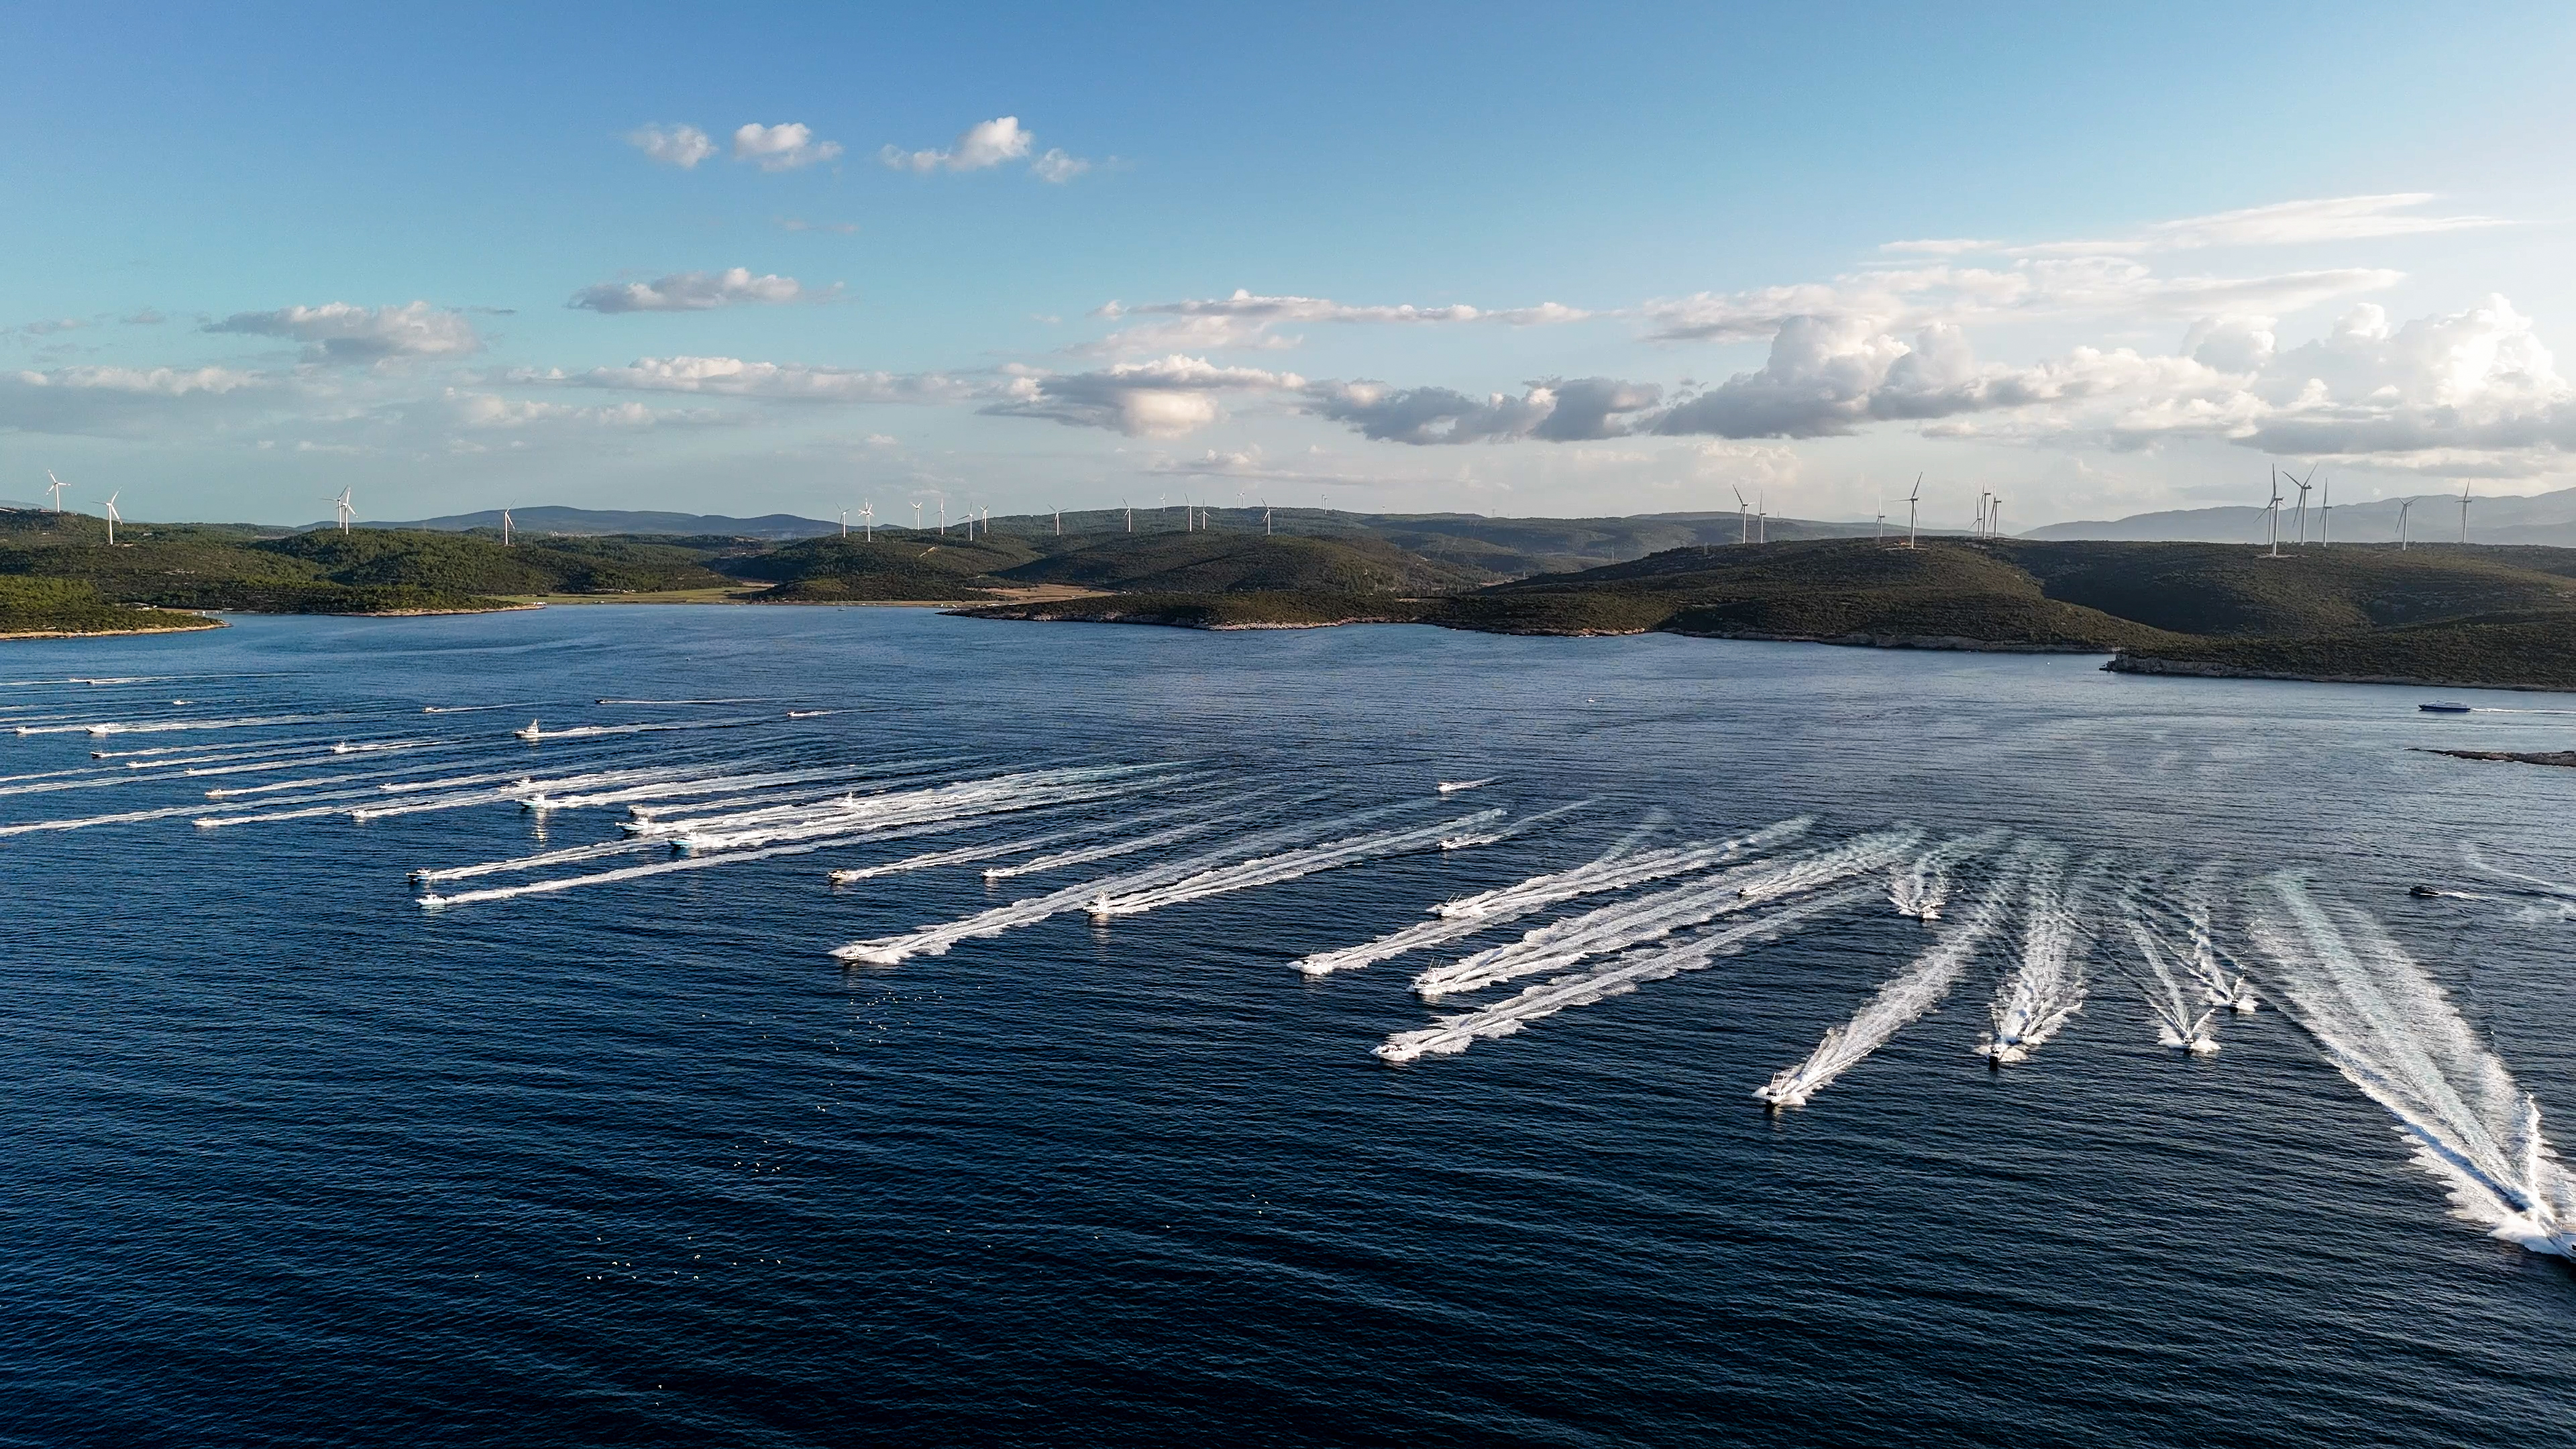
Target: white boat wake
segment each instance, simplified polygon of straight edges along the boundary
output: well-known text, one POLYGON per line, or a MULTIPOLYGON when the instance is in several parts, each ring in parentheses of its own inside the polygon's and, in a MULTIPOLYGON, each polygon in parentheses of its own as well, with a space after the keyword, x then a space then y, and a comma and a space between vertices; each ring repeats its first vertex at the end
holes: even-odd
POLYGON ((1441 841, 1464 828, 1501 818, 1505 810, 1491 809, 1444 822, 1335 841, 1211 870, 1168 884, 1116 895, 1104 892, 1085 904, 1085 910, 1095 921, 1140 914, 1159 908, 1278 883, 1357 863, 1437 847, 1441 841))
POLYGON ((1803 1106, 1822 1089, 1946 999, 1978 952, 2010 918, 2012 896, 2023 887, 2029 858, 2025 850, 2006 855, 1997 876, 1965 917, 1942 927, 1933 944, 1888 983, 1844 1025, 1831 1028, 1808 1058, 1776 1075, 1753 1095, 1774 1106, 1803 1106))
POLYGON ((2124 923, 2152 978, 2141 987, 2157 1031, 2159 1043, 2167 1048, 2200 1056, 2214 1055, 2221 1047, 2209 1028, 2218 1008, 2190 1000, 2174 967, 2183 964, 2134 912, 2124 923))
POLYGON ((2080 917, 2087 881, 2079 880, 2071 890, 2063 882, 2061 860, 2053 854, 2036 862, 2029 876, 2019 964, 2003 984, 1990 1008, 1992 1030, 1978 1047, 1993 1066, 2022 1063, 2081 1009, 2087 994, 2080 955, 2087 944, 2080 917))
POLYGON ((2273 967, 2265 976, 2273 998, 2364 1094, 2388 1110, 2415 1147, 2414 1162, 2446 1186, 2459 1217, 2486 1227, 2492 1236, 2541 1252, 2576 1258, 2576 1187, 2542 1132, 2540 1109, 2424 970, 2357 909, 2320 906, 2297 875, 2283 872, 2268 881, 2273 901, 2256 912, 2250 934, 2273 967))
POLYGON ((1434 907, 1434 918, 1356 945, 1315 953, 1293 963, 1300 972, 1312 978, 1350 970, 1464 939, 1573 899, 1712 868, 1802 832, 1811 822, 1803 816, 1743 836, 1712 843, 1702 842, 1640 854, 1633 847, 1651 826, 1641 826, 1596 859, 1568 869, 1532 876, 1516 884, 1434 907))
POLYGON ((1124 876, 1070 886, 904 934, 850 943, 832 951, 839 960, 891 966, 916 955, 941 955, 957 943, 1019 929, 1083 907, 1102 896, 1136 892, 1181 880, 1244 858, 1246 854, 1276 849, 1413 808, 1416 802, 1405 802, 1325 819, 1290 823, 1246 834, 1214 850, 1148 867, 1124 876))
POLYGON ((1899 914, 1926 921, 1937 919, 1950 894, 1952 868, 1963 860, 1988 853, 2002 844, 2008 832, 1990 830, 1970 836, 1955 837, 1926 851, 1909 864, 1890 873, 1889 902, 1899 914))
POLYGON ((1588 913, 1532 930, 1519 939, 1419 973, 1411 985, 1424 1000, 1431 1000, 1569 966, 1587 957, 1617 951, 1771 901, 1824 888, 1884 865, 1919 842, 1922 832, 1911 826, 1858 837, 1840 845, 1783 859, 1738 867, 1642 898, 1602 907, 1588 913))
POLYGON ((1428 1055, 1453 1055, 1467 1050, 1475 1041, 1514 1034, 1531 1022, 1564 1010, 1634 991, 1641 984, 1708 967, 1717 957, 1755 941, 1771 939, 1820 914, 1855 904, 1871 896, 1872 888, 1855 887, 1816 896, 1750 920, 1631 958, 1624 957, 1594 971, 1563 976, 1529 988, 1492 1006, 1442 1019, 1436 1027, 1390 1035, 1373 1052, 1387 1063, 1407 1063, 1428 1055))

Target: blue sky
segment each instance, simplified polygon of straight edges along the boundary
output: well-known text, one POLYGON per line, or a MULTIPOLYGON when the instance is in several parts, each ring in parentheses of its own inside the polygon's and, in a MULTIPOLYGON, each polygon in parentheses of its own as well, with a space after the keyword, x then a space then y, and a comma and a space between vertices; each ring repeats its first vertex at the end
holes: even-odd
POLYGON ((2323 462, 2355 495, 2576 485, 2576 402, 2558 362, 2575 315, 2565 103, 2576 12, 2534 4, 2459 15, 2401 6, 1925 7, 1191 7, 923 9, 447 6, 404 16, 258 4, 225 11, 114 4, 0 16, 14 145, 0 163, 0 496, 36 497, 47 469, 136 516, 308 520, 344 485, 372 518, 541 502, 733 512, 1078 507, 1171 497, 1550 514, 1726 507, 1741 486, 1785 513, 1861 517, 1923 470, 1936 518, 1964 522, 1980 490, 2005 493, 2010 525, 2249 498, 2272 460, 2323 462))

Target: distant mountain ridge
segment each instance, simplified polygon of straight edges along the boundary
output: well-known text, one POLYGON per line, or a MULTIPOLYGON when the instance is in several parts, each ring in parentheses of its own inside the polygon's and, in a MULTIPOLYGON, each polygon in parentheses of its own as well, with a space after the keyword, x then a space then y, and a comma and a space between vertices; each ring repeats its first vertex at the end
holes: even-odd
MULTIPOLYGON (((841 524, 780 513, 748 518, 658 511, 600 510, 562 506, 539 506, 510 510, 513 531, 533 536, 665 535, 792 539, 838 534, 841 524)), ((363 527, 452 532, 483 529, 497 531, 503 526, 500 509, 413 521, 391 522, 367 521, 363 527)))
MULTIPOLYGON (((2033 541, 2139 541, 2261 544, 2269 537, 2265 509, 2252 505, 2144 513, 2114 520, 2088 520, 2048 525, 2016 535, 2033 541)), ((2435 494, 2334 505, 2329 516, 2320 516, 2321 495, 2311 494, 2305 533, 2310 542, 2390 543, 2398 541, 2400 506, 2411 503, 2406 533, 2413 542, 2459 542, 2461 537, 2460 497, 2456 494, 2435 494)), ((2576 546, 2576 488, 2522 497, 2471 497, 2467 522, 2468 543, 2576 546)), ((2296 543, 2300 526, 2294 490, 2285 485, 2280 527, 2283 544, 2296 543)))

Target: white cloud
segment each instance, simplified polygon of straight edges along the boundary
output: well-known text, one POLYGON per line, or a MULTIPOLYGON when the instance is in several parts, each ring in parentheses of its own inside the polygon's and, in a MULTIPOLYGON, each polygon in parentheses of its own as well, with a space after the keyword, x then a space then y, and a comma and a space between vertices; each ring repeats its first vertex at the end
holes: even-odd
POLYGON ((989 414, 1041 418, 1070 425, 1103 428, 1138 437, 1176 437, 1213 422, 1223 414, 1218 399, 1225 393, 1292 391, 1305 385, 1297 374, 1238 367, 1220 367, 1201 358, 1175 355, 1152 362, 1116 365, 1103 370, 1077 374, 1018 373, 1005 384, 1000 397, 981 410, 989 414))
POLYGON ((1126 328, 1097 339, 1065 348, 1068 354, 1098 356, 1133 356, 1176 352, 1204 352, 1238 350, 1282 350, 1295 347, 1303 339, 1274 334, 1268 322, 1221 315, 1185 316, 1126 328))
MULTIPOLYGON (((961 172, 988 169, 1029 155, 1034 143, 1034 134, 1021 127, 1015 116, 1004 116, 970 125, 948 149, 905 150, 890 144, 881 149, 880 160, 889 167, 925 174, 939 170, 961 172)), ((1061 175, 1041 174, 1045 180, 1064 181, 1089 165, 1053 150, 1035 166, 1063 171, 1061 175)))
POLYGON ((201 429, 210 415, 265 407, 274 401, 277 378, 219 367, 142 369, 91 365, 44 371, 0 371, 0 431, 134 438, 175 428, 201 429))
POLYGON ((647 429, 662 426, 711 426, 737 421, 736 416, 707 409, 657 410, 637 402, 616 403, 595 408, 536 400, 506 398, 490 393, 448 388, 439 399, 446 421, 454 426, 476 430, 519 430, 568 425, 576 428, 647 429))
POLYGON ((1822 283, 1804 283, 1648 302, 1643 310, 1653 341, 1765 341, 1795 317, 1840 322, 1866 320, 1893 332, 2000 317, 2189 316, 2252 311, 2281 314, 2397 284, 2404 274, 2381 268, 2336 268, 2247 277, 2161 275, 2126 257, 2086 256, 2018 261, 2000 269, 1935 263, 1915 268, 1863 271, 1822 283))
POLYGON ((628 134, 626 140, 654 162, 682 169, 690 169, 715 154, 715 144, 704 131, 689 125, 664 126, 646 125, 628 134))
POLYGON ((1597 314, 1551 302, 1531 307, 1485 310, 1463 304, 1435 307, 1348 304, 1321 298, 1290 295, 1263 296, 1239 288, 1229 297, 1126 306, 1112 301, 1093 311, 1094 317, 1115 318, 1132 313, 1198 317, 1220 317, 1267 324, 1283 322, 1324 323, 1458 323, 1484 321, 1517 326, 1581 321, 1597 314))
POLYGON ((295 306, 273 311, 239 313, 204 326, 202 331, 279 337, 305 342, 307 361, 362 363, 402 357, 454 357, 479 352, 483 341, 460 313, 431 307, 425 300, 407 304, 370 308, 338 302, 313 307, 295 306))
POLYGON ((840 143, 816 140, 810 126, 793 122, 770 126, 749 122, 736 129, 732 137, 732 159, 750 163, 767 172, 782 172, 829 161, 843 154, 840 143))
POLYGON ((1093 163, 1087 159, 1071 155, 1060 148, 1051 148, 1032 161, 1030 172, 1040 180, 1056 184, 1062 184, 1092 169, 1093 163))
POLYGON ((1523 395, 1491 394, 1478 398, 1437 386, 1396 389, 1374 381, 1320 382, 1306 389, 1309 412, 1348 425, 1371 439, 1421 445, 1529 439, 1568 442, 1623 436, 1634 429, 1640 415, 1660 402, 1660 387, 1596 377, 1534 381, 1523 395))
POLYGON ((2016 245, 1989 239, 1928 239, 1885 243, 1880 250, 1890 253, 1947 256, 1982 253, 2020 257, 2129 255, 2219 247, 2285 246, 2444 233, 2513 225, 2509 219, 2473 214, 2421 216, 2414 211, 2439 199, 2435 193, 2411 192, 2297 200, 2155 223, 2125 237, 2078 239, 2016 245))
POLYGON ((514 374, 510 381, 560 383, 574 386, 685 393, 779 401, 841 403, 952 403, 970 399, 975 391, 962 381, 937 373, 908 374, 775 363, 720 357, 677 356, 638 359, 624 367, 592 369, 574 374, 514 374))
POLYGON ((746 268, 738 267, 721 272, 686 272, 667 275, 650 282, 602 283, 578 291, 566 306, 606 313, 693 311, 745 305, 774 305, 826 299, 840 291, 838 286, 818 291, 803 287, 796 279, 774 274, 755 276, 746 268))

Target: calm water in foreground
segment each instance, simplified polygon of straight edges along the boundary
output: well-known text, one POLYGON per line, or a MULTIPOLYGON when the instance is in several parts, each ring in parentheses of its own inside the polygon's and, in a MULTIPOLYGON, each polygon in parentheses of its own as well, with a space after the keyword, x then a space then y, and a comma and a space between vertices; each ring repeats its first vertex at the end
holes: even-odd
MULTIPOLYGON (((2284 928, 2282 872, 2375 971, 2400 953, 2447 992, 2377 1023, 2400 1057, 2445 1009, 2493 1056, 2575 1144, 2576 992, 2562 882, 2576 879, 2576 771, 2458 763, 2408 746, 2568 747, 2576 715, 2419 715, 2416 690, 2113 677, 2091 659, 1891 653, 1669 639, 1521 640, 1400 627, 1244 635, 978 622, 900 610, 561 608, 531 614, 397 621, 243 618, 217 636, 14 645, 1 667, 0 824, 169 813, 0 838, 0 1137, 0 1443, 42 1445, 726 1443, 2533 1444, 2569 1442, 2576 1274, 2454 1215, 2443 1180, 2274 1000, 2316 966, 2284 928), (1994 826, 2061 866, 2086 1005, 2022 1065, 1991 1071, 1976 1050, 2029 923, 1999 927, 1942 1004, 1800 1107, 1769 1114, 1750 1096, 1917 958, 1933 930, 1888 908, 1882 885, 1680 973, 1400 1067, 1371 1054, 1388 1036, 1663 947, 1649 942, 1426 1008, 1414 972, 1676 883, 1567 901, 1454 945, 1312 980, 1290 962, 1422 921, 1431 904, 1593 860, 1660 808, 1653 849, 1812 815, 1810 853, 1904 822, 1935 840, 1994 826), (734 779, 665 803, 734 815, 844 791, 909 792, 1053 769, 1092 771, 923 798, 921 835, 763 837, 818 848, 422 909, 423 890, 453 895, 682 860, 661 847, 412 885, 406 874, 611 843, 636 796, 539 814, 493 794, 523 773, 558 795, 734 779), (1489 845, 1405 852, 1093 923, 1080 909, 887 966, 829 952, 1300 827, 1233 860, 1429 827, 1470 835, 1588 801, 1489 845), (2200 898, 2266 998, 2200 1059, 2160 1046, 2129 916, 2200 898), (1187 826, 1196 834, 1005 881, 982 870, 1187 826), (988 845, 1017 851, 832 886, 825 873, 988 845), (1045 808, 977 816, 936 803, 1018 792, 1045 808), (689 728, 512 739, 532 715, 549 730, 659 723, 689 728), (353 820, 394 798, 457 807, 353 820), (192 729, 43 732, 100 722, 192 729)), ((1960 865, 1951 925, 1999 870, 2000 845, 1960 865)), ((2576 708, 2559 695, 2450 695, 2507 711, 2576 708)))

